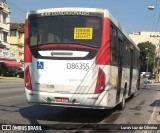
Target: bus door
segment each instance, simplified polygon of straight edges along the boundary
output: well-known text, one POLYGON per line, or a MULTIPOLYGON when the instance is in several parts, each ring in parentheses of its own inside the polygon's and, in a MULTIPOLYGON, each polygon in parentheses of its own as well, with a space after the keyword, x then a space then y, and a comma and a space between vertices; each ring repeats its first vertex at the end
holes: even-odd
POLYGON ((130 52, 130 72, 129 83, 129 87, 128 96, 132 95, 131 94, 132 83, 133 73, 133 60, 134 62, 133 55, 133 49, 131 47, 130 52))
POLYGON ((116 103, 118 103, 120 98, 121 88, 122 74, 122 53, 123 55, 122 46, 122 40, 119 39, 118 42, 119 43, 118 46, 118 79, 117 92, 116 103))

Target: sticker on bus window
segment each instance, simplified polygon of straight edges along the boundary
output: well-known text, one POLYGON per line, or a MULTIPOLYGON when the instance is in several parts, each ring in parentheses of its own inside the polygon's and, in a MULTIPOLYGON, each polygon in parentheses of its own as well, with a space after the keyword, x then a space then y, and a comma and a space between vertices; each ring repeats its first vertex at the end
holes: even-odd
POLYGON ((93 35, 93 28, 74 28, 74 39, 79 39, 82 40, 80 39, 85 40, 91 40, 93 35))

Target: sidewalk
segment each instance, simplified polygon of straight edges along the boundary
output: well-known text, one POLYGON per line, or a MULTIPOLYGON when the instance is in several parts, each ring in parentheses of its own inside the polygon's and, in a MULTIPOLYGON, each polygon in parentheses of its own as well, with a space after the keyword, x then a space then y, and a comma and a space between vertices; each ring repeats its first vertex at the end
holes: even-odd
POLYGON ((148 124, 156 124, 160 125, 160 86, 160 82, 153 80, 149 80, 152 82, 148 82, 147 85, 148 86, 155 86, 153 85, 158 86, 159 86, 159 88, 157 90, 157 94, 155 100, 155 106, 153 110, 153 112, 151 116, 151 119, 150 119, 148 124))
MULTIPOLYGON (((151 117, 148 123, 149 124, 158 124, 160 127, 160 98, 159 100, 160 96, 160 88, 157 92, 157 95, 155 101, 155 106, 152 113, 151 117)), ((159 84, 160 84, 160 83, 159 82, 159 84)), ((150 132, 149 131, 149 133, 150 133, 150 132)), ((152 133, 152 132, 151 131, 151 133, 152 133)), ((158 132, 157 131, 157 133, 158 133, 158 132)))
POLYGON ((147 86, 148 85, 160 85, 160 82, 158 81, 152 80, 148 80, 147 86))

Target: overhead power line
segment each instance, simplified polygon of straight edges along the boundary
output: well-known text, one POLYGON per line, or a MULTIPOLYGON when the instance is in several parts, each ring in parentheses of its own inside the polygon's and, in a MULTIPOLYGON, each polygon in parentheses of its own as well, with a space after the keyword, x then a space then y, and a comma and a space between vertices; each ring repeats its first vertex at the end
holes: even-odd
POLYGON ((18 20, 18 21, 22 21, 22 20, 20 20, 20 18, 19 17, 20 17, 22 18, 25 19, 26 16, 26 11, 16 4, 10 0, 7 0, 8 6, 9 6, 11 13, 12 14, 13 11, 16 14, 16 16, 13 16, 11 15, 12 20, 16 21, 15 20, 17 21, 18 20), (19 18, 16 20, 16 18, 19 18), (20 16, 18 17, 18 16, 20 16))
POLYGON ((13 11, 19 14, 20 16, 25 17, 25 14, 22 14, 22 13, 15 10, 16 9, 11 8, 12 10, 13 11))
POLYGON ((17 9, 18 10, 24 13, 25 13, 27 12, 16 4, 9 0, 8 1, 10 4, 11 5, 17 9))

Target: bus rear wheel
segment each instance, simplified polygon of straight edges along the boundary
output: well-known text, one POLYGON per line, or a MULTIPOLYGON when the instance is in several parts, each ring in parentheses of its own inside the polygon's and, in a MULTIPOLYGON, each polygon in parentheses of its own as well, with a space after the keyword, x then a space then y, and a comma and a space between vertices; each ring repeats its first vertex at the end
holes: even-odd
POLYGON ((119 106, 119 110, 123 110, 125 108, 126 104, 125 95, 123 95, 122 100, 122 101, 119 106))
POLYGON ((125 84, 124 89, 123 96, 120 104, 119 105, 119 110, 123 110, 125 108, 126 104, 126 94, 127 84, 125 84))

